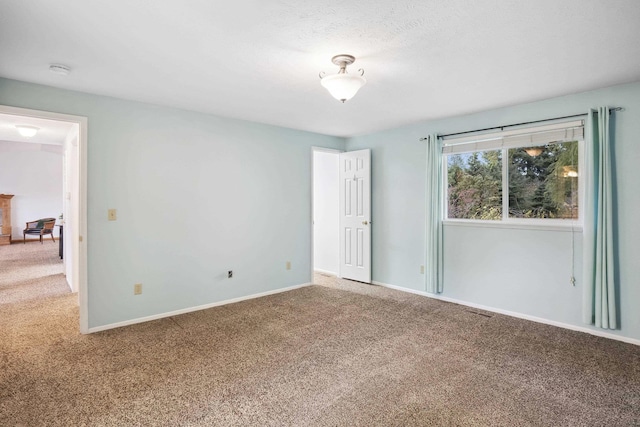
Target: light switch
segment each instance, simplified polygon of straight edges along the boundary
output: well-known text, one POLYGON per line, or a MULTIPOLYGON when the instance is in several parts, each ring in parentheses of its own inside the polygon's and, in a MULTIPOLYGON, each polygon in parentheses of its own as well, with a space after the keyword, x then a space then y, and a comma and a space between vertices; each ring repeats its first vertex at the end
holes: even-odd
POLYGON ((109 209, 108 212, 108 220, 111 221, 115 221, 117 218, 116 209, 109 209))

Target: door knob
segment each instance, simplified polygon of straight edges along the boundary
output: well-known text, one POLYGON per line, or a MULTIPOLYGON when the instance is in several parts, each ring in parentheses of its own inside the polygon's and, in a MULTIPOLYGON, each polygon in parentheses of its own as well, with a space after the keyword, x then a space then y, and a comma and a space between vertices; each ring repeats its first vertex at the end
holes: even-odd
POLYGON ((369 224, 368 221, 364 220, 366 221, 362 221, 363 226, 364 225, 368 225, 369 224))

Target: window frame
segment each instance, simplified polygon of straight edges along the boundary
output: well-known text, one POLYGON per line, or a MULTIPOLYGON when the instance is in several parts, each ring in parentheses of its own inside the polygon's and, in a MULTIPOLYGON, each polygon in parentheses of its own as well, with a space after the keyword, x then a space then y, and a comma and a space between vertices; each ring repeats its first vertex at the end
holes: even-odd
MULTIPOLYGON (((442 198, 442 221, 444 225, 479 226, 498 228, 515 228, 555 230, 582 230, 584 218, 585 175, 584 160, 585 142, 584 135, 577 138, 569 139, 563 142, 578 141, 578 219, 538 218, 515 218, 509 217, 509 169, 510 163, 509 150, 518 148, 540 146, 544 146, 549 143, 525 143, 510 145, 499 144, 492 148, 471 149, 463 152, 470 153, 501 150, 502 160, 502 172, 501 176, 502 194, 502 217, 498 220, 488 220, 453 218, 448 217, 449 198, 448 183, 448 156, 460 154, 460 152, 442 152, 442 181, 443 185, 442 198)), ((501 139, 508 133, 502 132, 497 134, 486 135, 477 135, 477 141, 485 141, 489 139, 501 139)), ((520 134, 534 133, 536 128, 521 128, 520 134)), ((461 144, 476 144, 473 139, 467 137, 468 141, 461 144)), ((567 128, 576 122, 565 123, 567 128)), ((581 121, 583 127, 585 121, 581 121)))

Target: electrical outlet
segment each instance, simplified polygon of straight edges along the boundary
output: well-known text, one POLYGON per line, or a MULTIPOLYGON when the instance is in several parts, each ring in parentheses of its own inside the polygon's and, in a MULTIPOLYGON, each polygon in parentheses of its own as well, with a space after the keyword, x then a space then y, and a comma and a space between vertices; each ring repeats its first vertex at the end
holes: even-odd
POLYGON ((234 271, 230 270, 228 272, 228 278, 233 278, 233 272, 234 271))
POLYGON ((291 270, 291 263, 292 262, 288 261, 286 263, 286 270, 291 270))
POLYGON ((108 220, 111 221, 115 221, 117 218, 117 214, 116 209, 108 209, 108 220))
POLYGON ((425 273, 425 269, 424 265, 421 265, 420 268, 420 274, 424 274, 425 273))
POLYGON ((134 284, 134 295, 141 295, 142 293, 142 284, 140 283, 136 283, 138 284, 134 284))

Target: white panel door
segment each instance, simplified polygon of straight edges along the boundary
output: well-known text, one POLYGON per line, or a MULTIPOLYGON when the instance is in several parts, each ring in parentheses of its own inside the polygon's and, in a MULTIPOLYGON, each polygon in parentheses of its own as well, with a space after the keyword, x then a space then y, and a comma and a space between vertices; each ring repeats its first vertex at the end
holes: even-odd
POLYGON ((340 153, 340 276, 346 278, 363 282, 371 283, 371 203, 370 183, 371 179, 370 156, 370 150, 366 149, 352 152, 340 153))

